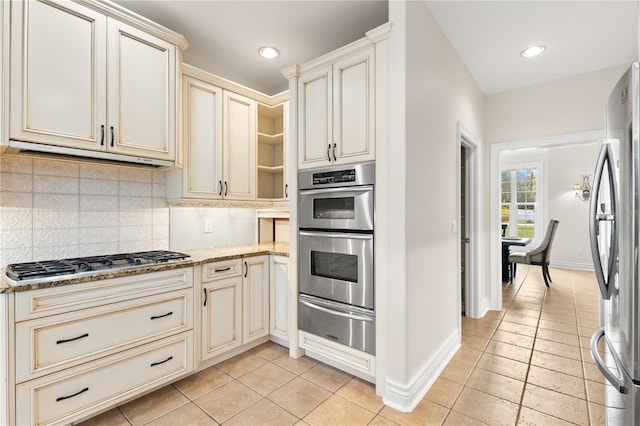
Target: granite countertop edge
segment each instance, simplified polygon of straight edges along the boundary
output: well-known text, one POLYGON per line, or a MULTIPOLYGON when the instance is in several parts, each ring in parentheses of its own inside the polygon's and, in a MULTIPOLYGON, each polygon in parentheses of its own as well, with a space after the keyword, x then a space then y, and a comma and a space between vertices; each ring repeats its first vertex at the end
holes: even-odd
POLYGON ((289 256, 289 244, 278 242, 264 243, 212 248, 205 248, 179 251, 189 255, 192 259, 185 261, 165 264, 151 265, 129 269, 104 271, 78 277, 55 279, 51 281, 20 285, 13 285, 6 279, 5 270, 0 268, 0 293, 8 293, 28 291, 91 282, 136 275, 203 265, 207 263, 264 255, 272 255, 289 256))

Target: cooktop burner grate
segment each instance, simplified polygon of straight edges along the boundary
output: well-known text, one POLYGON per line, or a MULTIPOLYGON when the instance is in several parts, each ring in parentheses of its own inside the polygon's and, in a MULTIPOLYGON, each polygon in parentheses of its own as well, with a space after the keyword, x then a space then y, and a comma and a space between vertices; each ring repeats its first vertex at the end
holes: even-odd
POLYGON ((150 251, 109 255, 85 257, 12 264, 8 265, 6 269, 6 274, 8 278, 15 281, 78 274, 83 272, 132 267, 140 265, 155 264, 186 260, 190 257, 184 253, 160 250, 150 251))

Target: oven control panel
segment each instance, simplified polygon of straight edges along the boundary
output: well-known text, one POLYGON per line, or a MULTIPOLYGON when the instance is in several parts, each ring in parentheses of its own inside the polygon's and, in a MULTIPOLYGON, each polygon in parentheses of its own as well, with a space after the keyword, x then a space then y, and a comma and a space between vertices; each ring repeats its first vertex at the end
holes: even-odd
POLYGON ((319 185, 355 182, 356 180, 356 169, 349 169, 347 170, 340 170, 328 172, 323 172, 313 173, 312 178, 312 185, 319 185))
POLYGON ((345 187, 354 186, 373 185, 375 180, 375 162, 368 162, 366 163, 357 163, 348 165, 332 166, 324 168, 304 170, 299 171, 299 191, 312 190, 320 188, 345 187))

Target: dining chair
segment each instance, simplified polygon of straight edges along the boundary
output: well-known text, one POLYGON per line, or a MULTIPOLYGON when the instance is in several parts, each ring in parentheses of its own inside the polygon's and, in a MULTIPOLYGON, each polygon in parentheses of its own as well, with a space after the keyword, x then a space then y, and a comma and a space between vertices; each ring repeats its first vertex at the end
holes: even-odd
POLYGON ((508 260, 511 266, 511 281, 512 283, 516 273, 516 264, 518 263, 532 265, 539 265, 542 269, 542 273, 546 286, 549 287, 549 282, 552 282, 549 272, 549 261, 551 249, 556 230, 560 220, 555 219, 551 219, 548 224, 544 238, 540 245, 532 249, 525 252, 514 252, 509 254, 508 260))

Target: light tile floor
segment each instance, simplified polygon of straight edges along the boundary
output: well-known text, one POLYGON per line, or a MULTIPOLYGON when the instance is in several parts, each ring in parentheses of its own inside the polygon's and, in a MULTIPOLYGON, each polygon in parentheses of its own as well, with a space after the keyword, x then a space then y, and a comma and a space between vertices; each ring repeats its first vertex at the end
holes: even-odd
POLYGON ((515 284, 503 285, 503 311, 491 311, 481 320, 463 318, 461 348, 413 413, 404 414, 382 405, 371 384, 305 357, 297 360, 288 357, 286 349, 273 343, 266 344, 89 420, 84 425, 249 425, 419 425, 569 425, 604 425, 604 382, 589 353, 588 343, 598 324, 598 291, 593 273, 569 270, 550 270, 553 282, 547 291, 538 267, 519 266, 515 284))

